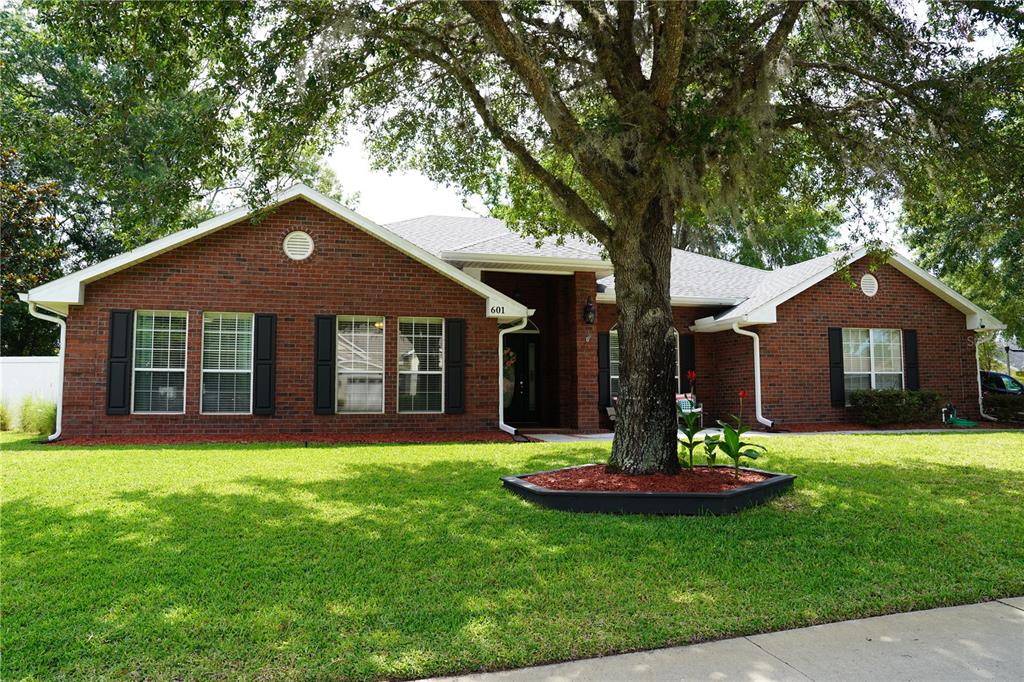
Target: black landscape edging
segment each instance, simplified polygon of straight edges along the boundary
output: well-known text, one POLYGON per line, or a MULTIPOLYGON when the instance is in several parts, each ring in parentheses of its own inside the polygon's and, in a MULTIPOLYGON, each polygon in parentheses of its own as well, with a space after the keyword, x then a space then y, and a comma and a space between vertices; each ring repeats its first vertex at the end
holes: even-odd
POLYGON ((527 482, 524 477, 552 473, 561 469, 501 477, 504 487, 519 496, 538 505, 563 511, 590 513, 669 515, 731 514, 753 506, 759 505, 792 488, 796 476, 747 468, 740 468, 745 471, 767 474, 770 478, 724 492, 665 492, 573 491, 549 489, 527 482))

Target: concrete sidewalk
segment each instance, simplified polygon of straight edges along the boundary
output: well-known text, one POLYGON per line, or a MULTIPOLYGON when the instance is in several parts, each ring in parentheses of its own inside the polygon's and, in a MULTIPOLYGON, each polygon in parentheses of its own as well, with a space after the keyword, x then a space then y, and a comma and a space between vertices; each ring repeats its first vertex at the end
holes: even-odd
POLYGON ((748 682, 847 680, 908 680, 960 682, 966 680, 1024 680, 1024 596, 977 604, 890 615, 720 641, 501 672, 463 676, 446 680, 489 682, 584 682, 714 680, 742 680, 748 682))

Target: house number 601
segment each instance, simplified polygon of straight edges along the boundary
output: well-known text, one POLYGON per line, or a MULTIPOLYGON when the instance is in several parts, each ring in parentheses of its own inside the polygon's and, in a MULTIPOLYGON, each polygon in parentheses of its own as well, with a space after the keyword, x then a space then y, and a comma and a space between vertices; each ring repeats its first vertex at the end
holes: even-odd
POLYGON ((490 313, 495 314, 504 314, 505 310, 505 306, 490 306, 490 313))

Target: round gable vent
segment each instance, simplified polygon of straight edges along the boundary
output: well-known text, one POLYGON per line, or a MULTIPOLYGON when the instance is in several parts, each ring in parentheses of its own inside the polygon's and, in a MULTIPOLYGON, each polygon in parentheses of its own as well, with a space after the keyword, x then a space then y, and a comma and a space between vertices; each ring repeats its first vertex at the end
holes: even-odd
POLYGON ((302 231, 293 231, 286 236, 283 243, 283 250, 288 257, 293 260, 302 260, 308 258, 312 253, 314 248, 314 244, 310 235, 302 231))
POLYGON ((878 281, 872 274, 864 274, 860 281, 860 287, 862 291, 866 296, 871 297, 875 296, 878 291, 878 281))

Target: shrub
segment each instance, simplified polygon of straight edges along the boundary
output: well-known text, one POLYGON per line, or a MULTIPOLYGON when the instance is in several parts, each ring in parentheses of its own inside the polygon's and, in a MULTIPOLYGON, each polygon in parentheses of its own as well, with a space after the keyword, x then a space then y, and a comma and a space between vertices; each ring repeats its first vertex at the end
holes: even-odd
POLYGON ((993 394, 984 396, 984 405, 987 412, 1001 421, 1009 421, 1024 422, 1024 396, 1016 395, 993 394))
POLYGON ((861 422, 873 426, 887 424, 903 424, 940 421, 943 399, 938 392, 926 390, 864 390, 852 392, 850 402, 861 422))
POLYGON ((21 431, 44 434, 51 434, 56 428, 56 403, 32 396, 25 396, 20 405, 19 426, 21 431))
POLYGON ((0 431, 7 431, 12 429, 11 417, 8 405, 5 401, 0 401, 0 431))

